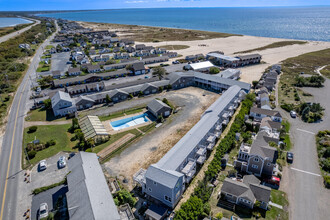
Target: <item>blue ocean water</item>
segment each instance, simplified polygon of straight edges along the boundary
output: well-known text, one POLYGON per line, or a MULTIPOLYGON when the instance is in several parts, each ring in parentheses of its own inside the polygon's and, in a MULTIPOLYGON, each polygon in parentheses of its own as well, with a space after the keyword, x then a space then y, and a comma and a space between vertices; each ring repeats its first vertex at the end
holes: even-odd
POLYGON ((140 25, 163 27, 179 28, 220 32, 266 37, 283 38, 305 40, 330 41, 330 7, 274 7, 270 8, 168 8, 146 9, 128 9, 112 10, 94 11, 72 12, 45 14, 43 16, 79 21, 97 22, 140 25))
POLYGON ((5 27, 14 26, 20 24, 32 23, 32 21, 20 18, 6 17, 0 17, 0 29, 1 27, 5 27))

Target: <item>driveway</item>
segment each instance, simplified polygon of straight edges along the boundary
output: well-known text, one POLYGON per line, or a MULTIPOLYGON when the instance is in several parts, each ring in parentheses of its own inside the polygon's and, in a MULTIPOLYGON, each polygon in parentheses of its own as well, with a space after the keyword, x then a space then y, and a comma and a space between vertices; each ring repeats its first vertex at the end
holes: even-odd
POLYGON ((330 191, 324 188, 323 181, 318 163, 317 150, 316 151, 315 134, 321 130, 330 129, 330 104, 328 94, 330 94, 330 80, 327 79, 323 88, 303 88, 304 91, 313 94, 313 102, 319 102, 325 109, 325 113, 322 122, 310 124, 302 122, 299 118, 292 119, 288 113, 281 109, 278 109, 284 117, 288 119, 291 125, 290 132, 291 140, 293 144, 294 162, 284 169, 283 184, 282 183, 283 190, 287 192, 290 205, 290 219, 296 220, 323 219, 329 219, 330 214, 330 210, 328 206, 330 202, 330 191))
POLYGON ((60 71, 61 73, 65 73, 69 68, 71 64, 67 64, 70 58, 70 52, 63 52, 61 53, 56 53, 52 54, 51 63, 51 71, 60 71))

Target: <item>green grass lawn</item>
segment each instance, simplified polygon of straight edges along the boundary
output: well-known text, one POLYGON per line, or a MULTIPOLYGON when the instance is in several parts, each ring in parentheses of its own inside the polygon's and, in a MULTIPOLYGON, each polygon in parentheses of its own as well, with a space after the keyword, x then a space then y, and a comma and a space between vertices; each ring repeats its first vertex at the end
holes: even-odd
POLYGON ((286 193, 282 191, 272 189, 271 194, 271 200, 272 202, 280 205, 283 206, 284 210, 282 210, 275 207, 271 207, 271 210, 267 211, 266 214, 266 218, 264 219, 270 219, 268 220, 275 219, 279 216, 281 217, 278 219, 284 220, 289 219, 289 215, 287 211, 284 211, 286 210, 289 203, 286 197, 286 193))
POLYGON ((64 117, 60 118, 56 118, 53 113, 52 110, 36 109, 37 110, 33 110, 28 113, 26 118, 24 119, 27 121, 63 121, 68 120, 64 117))
POLYGON ((32 133, 28 133, 28 128, 24 128, 23 141, 23 148, 30 142, 36 139, 40 139, 40 142, 45 143, 52 139, 56 140, 56 145, 50 147, 38 152, 34 158, 29 160, 33 164, 37 164, 41 160, 52 156, 56 154, 61 151, 71 151, 76 150, 72 148, 76 145, 76 142, 69 141, 74 135, 68 132, 68 130, 71 126, 71 124, 67 124, 63 125, 49 125, 37 126, 38 128, 36 132, 32 133))
POLYGON ((54 46, 52 45, 48 45, 44 48, 47 50, 51 50, 49 49, 54 48, 54 46))
POLYGON ((37 72, 43 72, 50 71, 50 65, 48 64, 41 64, 43 65, 39 65, 38 69, 37 67, 37 72))
POLYGON ((107 147, 111 144, 118 140, 124 136, 129 133, 135 134, 136 136, 140 134, 140 132, 136 129, 131 129, 133 130, 128 130, 123 132, 111 135, 109 141, 106 142, 93 148, 93 152, 96 153, 100 152, 102 150, 107 147))
POLYGON ((244 53, 248 53, 256 51, 266 50, 267 49, 283 47, 297 44, 305 44, 308 42, 304 41, 280 41, 282 42, 278 42, 272 43, 268 45, 261 47, 248 50, 243 51, 235 52, 235 54, 244 53))

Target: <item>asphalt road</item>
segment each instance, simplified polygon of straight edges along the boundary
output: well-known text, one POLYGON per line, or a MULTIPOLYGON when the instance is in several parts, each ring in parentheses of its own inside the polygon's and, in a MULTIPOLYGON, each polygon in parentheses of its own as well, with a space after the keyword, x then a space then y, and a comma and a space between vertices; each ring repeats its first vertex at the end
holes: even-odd
POLYGON ((8 40, 9 39, 15 37, 24 32, 28 30, 32 27, 40 23, 40 21, 38 20, 28 18, 30 19, 28 20, 34 20, 35 22, 34 24, 24 28, 15 32, 13 32, 4 36, 0 37, 0 43, 1 43, 8 40))
POLYGON ((0 220, 12 220, 16 219, 16 208, 18 196, 17 193, 18 181, 17 174, 24 171, 21 168, 23 128, 24 122, 24 118, 27 109, 26 104, 29 99, 30 91, 30 81, 29 77, 35 77, 35 68, 39 62, 40 56, 43 52, 43 48, 48 44, 55 34, 55 33, 40 46, 32 60, 28 70, 16 92, 11 108, 1 149, 0 160, 0 220))
POLYGON ((286 188, 284 190, 287 192, 289 200, 290 215, 290 219, 295 220, 307 220, 311 219, 316 220, 329 219, 330 214, 330 210, 328 206, 330 202, 330 191, 324 188, 323 181, 318 163, 318 159, 316 147, 315 136, 319 130, 323 130, 330 129, 330 104, 328 95, 330 91, 330 80, 327 79, 323 88, 303 88, 304 91, 313 94, 313 102, 319 102, 325 109, 325 113, 322 122, 310 124, 302 122, 299 118, 293 119, 287 113, 280 109, 282 115, 289 119, 290 125, 291 123, 290 134, 291 140, 293 144, 294 161, 285 171, 287 173, 284 178, 286 188))

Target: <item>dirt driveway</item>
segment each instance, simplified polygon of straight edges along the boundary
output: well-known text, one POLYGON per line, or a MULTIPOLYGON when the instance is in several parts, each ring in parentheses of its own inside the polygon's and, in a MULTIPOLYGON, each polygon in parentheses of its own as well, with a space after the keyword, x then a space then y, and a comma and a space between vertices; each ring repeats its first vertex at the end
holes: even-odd
POLYGON ((128 180, 128 187, 132 187, 132 175, 141 168, 146 168, 151 164, 157 162, 167 151, 171 149, 180 138, 195 125, 200 118, 200 116, 204 110, 212 104, 219 96, 218 94, 209 92, 195 87, 191 87, 163 94, 165 97, 176 105, 182 107, 180 111, 172 116, 160 127, 148 134, 125 150, 119 155, 111 159, 109 162, 105 163, 105 167, 110 174, 110 175, 115 176, 122 180, 124 179, 128 180))

